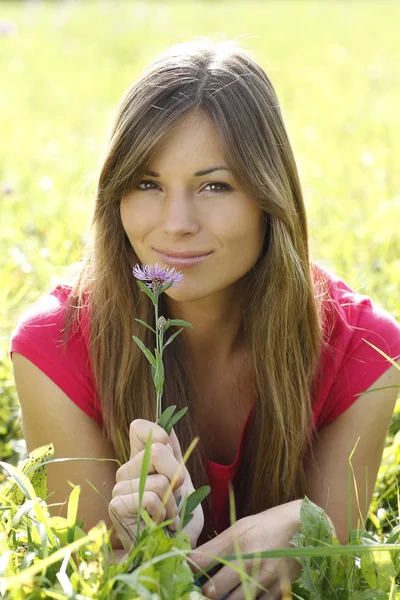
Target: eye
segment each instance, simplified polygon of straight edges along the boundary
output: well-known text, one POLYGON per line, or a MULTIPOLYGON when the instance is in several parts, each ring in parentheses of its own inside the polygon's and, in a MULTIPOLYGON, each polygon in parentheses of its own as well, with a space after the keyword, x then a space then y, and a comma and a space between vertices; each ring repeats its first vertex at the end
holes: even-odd
POLYGON ((216 194, 220 193, 233 191, 232 187, 229 185, 225 183, 219 182, 214 182, 207 184, 204 189, 204 191, 207 187, 212 186, 217 186, 223 189, 218 189, 208 190, 212 193, 216 193, 216 194))
POLYGON ((142 191, 154 190, 156 188, 152 187, 147 187, 147 185, 155 186, 158 187, 156 183, 152 181, 148 180, 143 180, 138 184, 137 189, 141 190, 142 191), (139 187, 143 185, 146 187, 139 187))

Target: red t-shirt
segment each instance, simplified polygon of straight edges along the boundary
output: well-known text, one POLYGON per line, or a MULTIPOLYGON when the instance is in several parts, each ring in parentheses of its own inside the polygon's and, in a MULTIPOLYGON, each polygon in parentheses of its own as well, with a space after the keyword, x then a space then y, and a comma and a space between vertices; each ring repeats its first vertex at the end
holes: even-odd
MULTIPOLYGON (((374 304, 368 297, 354 292, 343 281, 324 269, 321 269, 328 279, 330 315, 337 314, 328 344, 323 350, 312 393, 313 413, 315 429, 319 429, 337 418, 357 399, 357 395, 370 387, 379 376, 389 368, 391 363, 367 344, 363 338, 376 346, 396 361, 400 355, 400 326, 387 312, 374 304)), ((56 384, 75 404, 101 426, 102 422, 101 408, 94 390, 94 382, 89 360, 87 329, 76 331, 68 343, 66 352, 62 351, 63 309, 67 302, 72 287, 65 285, 58 285, 23 315, 12 336, 10 354, 17 352, 32 362, 56 384)), ((228 483, 232 480, 238 466, 245 428, 245 422, 235 462, 229 465, 221 465, 204 458, 211 488, 211 496, 218 532, 229 526, 228 507, 228 483)))

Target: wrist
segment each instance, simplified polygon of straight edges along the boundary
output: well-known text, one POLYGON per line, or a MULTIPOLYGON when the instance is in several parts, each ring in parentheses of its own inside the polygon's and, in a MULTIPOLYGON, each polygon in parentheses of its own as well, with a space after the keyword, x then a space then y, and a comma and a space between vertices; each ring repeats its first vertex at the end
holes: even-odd
POLYGON ((297 499, 268 509, 260 513, 271 519, 277 520, 283 524, 287 534, 291 538, 294 533, 301 530, 301 523, 300 514, 302 499, 297 499))

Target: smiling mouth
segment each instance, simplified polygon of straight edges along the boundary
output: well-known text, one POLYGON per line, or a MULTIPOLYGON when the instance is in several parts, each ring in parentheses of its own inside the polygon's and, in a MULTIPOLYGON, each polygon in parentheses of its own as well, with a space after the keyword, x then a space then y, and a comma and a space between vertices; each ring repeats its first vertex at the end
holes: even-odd
POLYGON ((167 263, 174 266, 183 267, 188 267, 194 265, 203 261, 207 259, 213 252, 207 254, 187 256, 173 256, 165 254, 160 251, 156 250, 157 253, 162 260, 167 263))
POLYGON ((196 258, 204 256, 206 256, 212 253, 212 251, 208 252, 198 251, 189 251, 185 252, 185 251, 181 252, 167 251, 155 249, 156 251, 157 252, 166 256, 174 258, 196 258))

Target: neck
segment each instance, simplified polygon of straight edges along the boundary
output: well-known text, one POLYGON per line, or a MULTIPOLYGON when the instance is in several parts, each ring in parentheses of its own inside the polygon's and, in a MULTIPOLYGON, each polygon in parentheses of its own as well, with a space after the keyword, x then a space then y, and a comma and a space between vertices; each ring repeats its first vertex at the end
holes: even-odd
POLYGON ((168 311, 171 318, 183 319, 193 325, 193 329, 185 328, 181 335, 184 335, 185 341, 193 358, 195 364, 202 365, 208 362, 223 364, 229 363, 242 345, 240 330, 240 317, 244 294, 242 288, 238 286, 232 286, 227 290, 195 301, 183 302, 177 302, 168 297, 167 301, 168 311))

